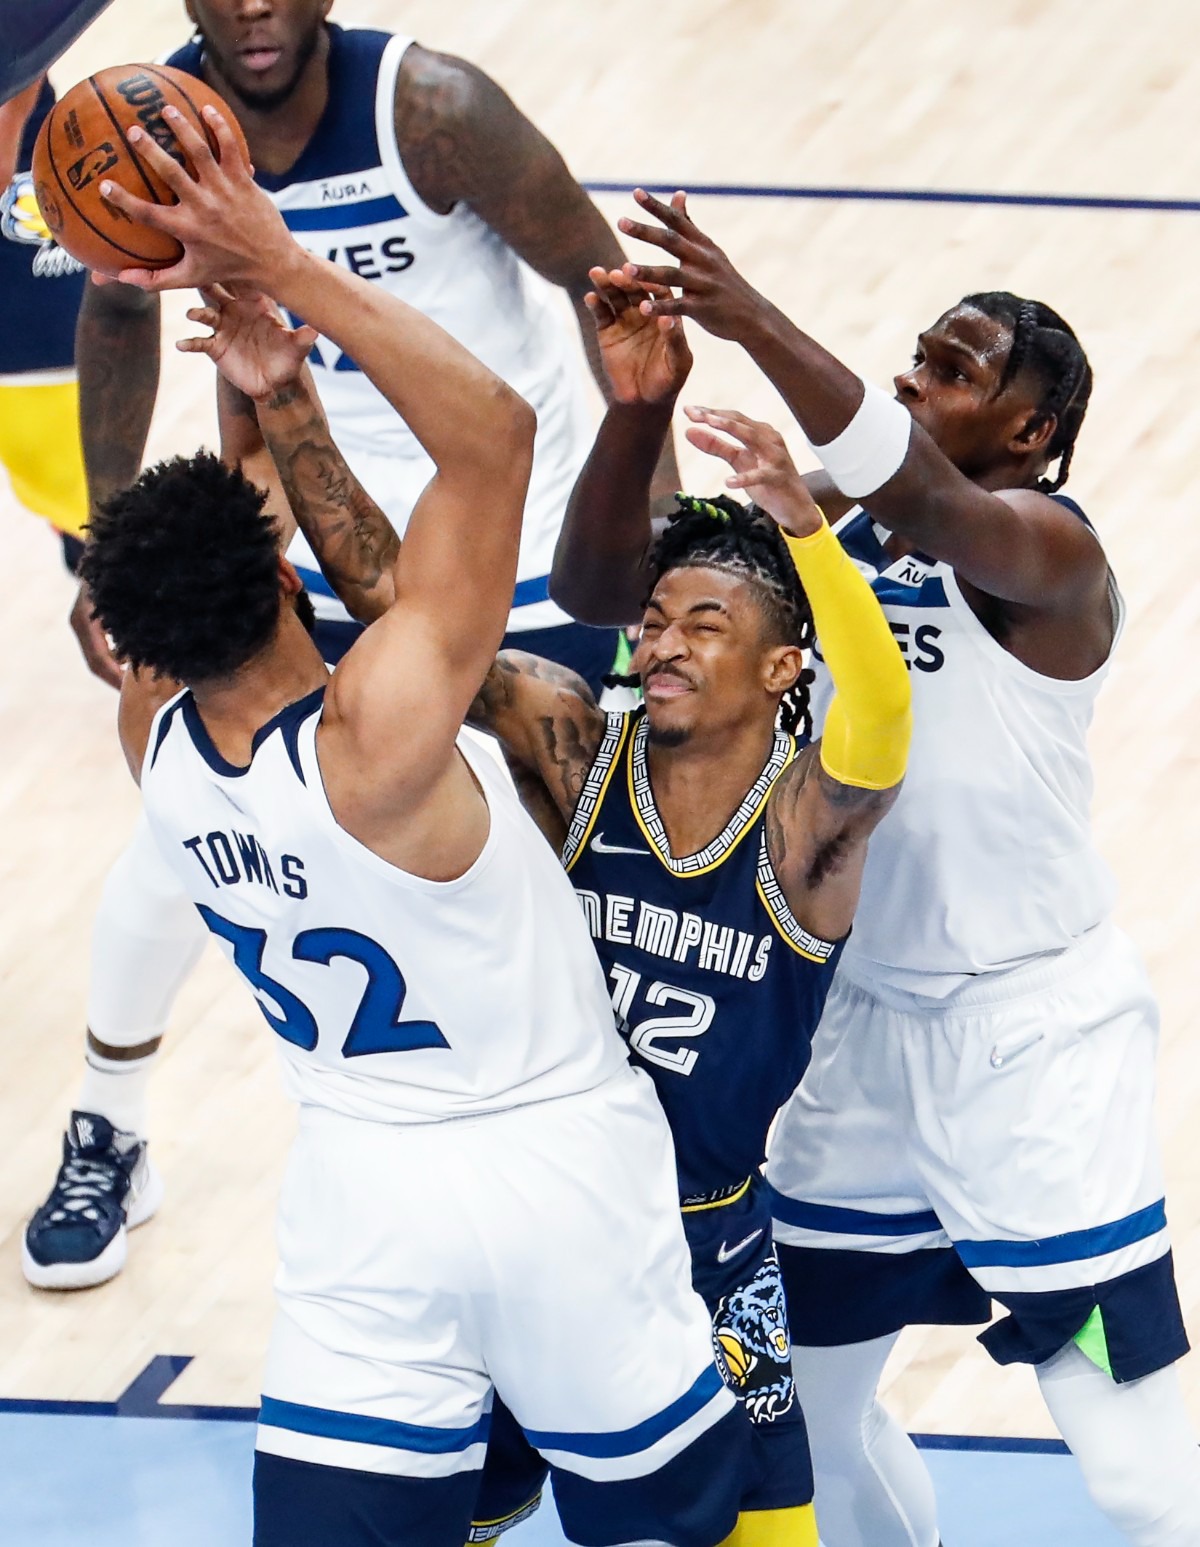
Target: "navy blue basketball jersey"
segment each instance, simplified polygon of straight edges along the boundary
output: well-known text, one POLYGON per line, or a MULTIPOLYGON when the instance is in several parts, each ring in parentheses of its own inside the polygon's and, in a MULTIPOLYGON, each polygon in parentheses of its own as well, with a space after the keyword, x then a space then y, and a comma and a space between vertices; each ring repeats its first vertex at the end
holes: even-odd
POLYGON ((3 194, 0 222, 0 377, 73 371, 75 328, 86 276, 81 267, 54 243, 37 207, 30 172, 34 144, 42 124, 57 98, 46 80, 25 126, 11 186, 3 194))
POLYGON ((796 754, 795 738, 777 731, 770 758, 721 833, 701 853, 673 857, 648 778, 646 711, 608 714, 606 731, 576 807, 563 854, 608 981, 619 1028, 629 1044, 632 1059, 653 1078, 674 1136, 682 1199, 708 1198, 739 1185, 763 1163, 769 1123, 800 1080, 842 946, 810 935, 792 915, 767 856, 765 806, 774 781, 796 754))

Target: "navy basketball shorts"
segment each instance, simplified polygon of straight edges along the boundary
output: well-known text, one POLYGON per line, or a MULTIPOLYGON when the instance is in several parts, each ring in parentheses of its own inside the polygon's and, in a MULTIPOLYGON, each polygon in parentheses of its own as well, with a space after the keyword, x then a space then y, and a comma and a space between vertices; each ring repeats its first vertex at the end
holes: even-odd
MULTIPOLYGON (((726 1197, 684 1204, 683 1220, 692 1258, 692 1280, 711 1313, 713 1339, 722 1376, 750 1421, 750 1458, 740 1502, 741 1511, 780 1510, 813 1502, 813 1475, 806 1427, 793 1382, 787 1313, 779 1264, 772 1238, 769 1198, 766 1187, 756 1179, 731 1189, 726 1197)), ((489 1541, 532 1515, 539 1505, 548 1468, 505 1407, 496 1402, 481 1486, 469 1542, 489 1541)))
POLYGON ((416 1124, 379 1124, 304 1105, 280 1198, 276 1316, 264 1376, 254 1480, 255 1547, 462 1547, 468 1532, 498 1391, 553 1473, 560 1513, 571 1539, 591 1547, 648 1539, 691 1547, 713 1547, 733 1529, 747 1465, 748 1429, 714 1362, 709 1316, 694 1289, 678 1208, 671 1137, 648 1078, 625 1066, 593 1091, 484 1116, 416 1124))
POLYGON ((1021 968, 980 977, 945 1001, 922 999, 861 980, 842 962, 816 1036, 811 1066, 777 1123, 767 1169, 793 1339, 800 1345, 831 1346, 881 1337, 907 1324, 988 1322, 994 1300, 1008 1312, 980 1337, 998 1363, 1041 1363, 1072 1341, 1119 1382, 1136 1379, 1175 1361, 1188 1349, 1174 1280, 1153 1114, 1158 1012, 1144 968, 1132 942, 1107 923, 1064 952, 1021 968))

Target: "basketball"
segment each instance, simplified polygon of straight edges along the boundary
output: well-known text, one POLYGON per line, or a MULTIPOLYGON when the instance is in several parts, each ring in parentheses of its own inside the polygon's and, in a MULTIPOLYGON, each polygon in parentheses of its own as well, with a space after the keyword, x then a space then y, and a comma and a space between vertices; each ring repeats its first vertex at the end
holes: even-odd
POLYGON ((135 222, 102 199, 100 183, 108 178, 135 196, 163 204, 175 204, 175 196, 125 138, 125 131, 137 125, 180 164, 191 171, 185 154, 162 111, 173 104, 215 146, 215 139, 200 115, 207 103, 222 110, 248 163, 245 139, 233 114, 221 97, 199 79, 169 66, 136 64, 108 68, 75 85, 48 114, 36 141, 32 165, 35 193, 43 217, 56 242, 86 267, 111 275, 127 267, 166 268, 181 259, 183 249, 173 237, 135 222))

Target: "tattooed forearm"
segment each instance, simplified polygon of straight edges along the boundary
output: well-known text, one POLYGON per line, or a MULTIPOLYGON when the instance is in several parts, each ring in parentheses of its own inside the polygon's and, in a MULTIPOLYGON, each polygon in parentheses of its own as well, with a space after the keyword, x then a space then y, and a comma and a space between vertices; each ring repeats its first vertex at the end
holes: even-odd
POLYGON ((391 573, 401 543, 389 520, 357 481, 331 439, 323 418, 301 385, 288 385, 260 404, 259 422, 295 518, 313 548, 331 585, 354 617, 366 623, 385 612, 392 599, 391 573))
POLYGON ((132 483, 139 471, 158 389, 160 348, 160 309, 158 299, 120 284, 100 287, 88 284, 80 311, 76 334, 76 355, 80 393, 80 428, 91 507, 132 483))

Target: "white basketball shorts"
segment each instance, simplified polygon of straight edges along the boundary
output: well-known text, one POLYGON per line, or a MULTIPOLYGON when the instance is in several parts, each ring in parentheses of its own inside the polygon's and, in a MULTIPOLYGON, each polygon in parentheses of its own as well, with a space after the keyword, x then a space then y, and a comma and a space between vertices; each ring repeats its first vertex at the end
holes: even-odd
POLYGON ((842 964, 829 997, 808 1072, 778 1122, 767 1167, 794 1339, 800 1345, 859 1341, 913 1322, 986 1320, 992 1297, 1012 1313, 982 1338, 997 1360, 1041 1362, 1073 1337, 1118 1379, 1133 1379, 1178 1358, 1187 1348, 1175 1292, 1153 1115, 1158 1010, 1140 956, 1125 935, 1106 923, 1064 953, 1006 973, 981 978, 945 1001, 923 1000, 862 981, 842 964))

